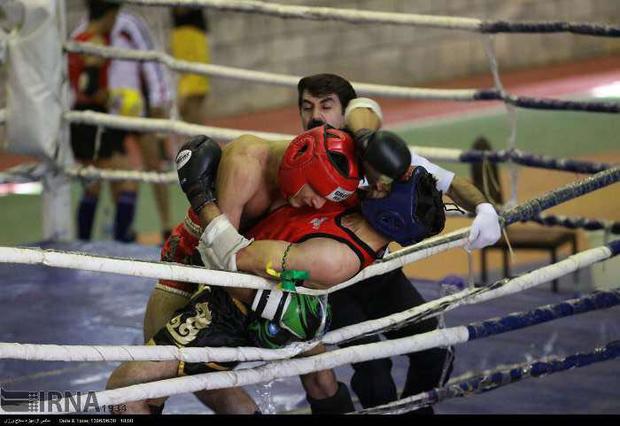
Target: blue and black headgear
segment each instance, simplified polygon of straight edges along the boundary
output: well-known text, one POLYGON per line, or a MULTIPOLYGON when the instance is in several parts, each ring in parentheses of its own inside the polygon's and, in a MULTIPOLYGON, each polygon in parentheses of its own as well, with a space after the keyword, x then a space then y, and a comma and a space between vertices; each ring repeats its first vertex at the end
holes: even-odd
POLYGON ((371 226, 380 233, 404 246, 410 245, 437 234, 443 230, 445 223, 445 211, 442 199, 442 192, 436 189, 436 180, 423 166, 416 166, 407 181, 394 181, 389 196, 382 198, 365 198, 361 204, 362 213, 371 226))

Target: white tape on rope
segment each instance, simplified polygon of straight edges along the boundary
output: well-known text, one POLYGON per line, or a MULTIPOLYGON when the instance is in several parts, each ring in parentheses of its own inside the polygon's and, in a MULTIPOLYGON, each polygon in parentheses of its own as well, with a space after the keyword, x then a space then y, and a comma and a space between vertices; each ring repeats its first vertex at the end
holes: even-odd
POLYGON ((119 345, 64 345, 5 343, 0 343, 0 359, 42 360, 49 361, 81 362, 90 361, 148 361, 181 360, 187 362, 222 362, 239 361, 244 362, 262 360, 266 361, 284 359, 292 357, 310 349, 319 343, 296 343, 281 349, 263 349, 255 347, 201 347, 178 348, 174 346, 141 346, 119 345))
POLYGON ((256 276, 247 274, 210 270, 204 268, 163 262, 151 262, 131 259, 95 256, 79 253, 68 253, 39 249, 7 247, 0 247, 0 263, 38 264, 48 266, 120 274, 146 278, 161 279, 207 284, 228 287, 239 287, 261 289, 269 289, 273 287, 272 281, 256 276))

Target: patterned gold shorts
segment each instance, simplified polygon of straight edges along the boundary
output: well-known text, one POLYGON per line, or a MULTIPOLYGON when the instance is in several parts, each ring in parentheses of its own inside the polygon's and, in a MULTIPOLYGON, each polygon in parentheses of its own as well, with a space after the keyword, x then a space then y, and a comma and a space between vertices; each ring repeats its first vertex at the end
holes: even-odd
MULTIPOLYGON (((201 285, 184 308, 179 309, 168 323, 156 333, 151 342, 157 345, 174 345, 178 347, 234 347, 251 345, 251 337, 248 332, 249 324, 256 316, 242 303, 233 298, 224 290, 218 287, 212 287, 201 285)), ((180 374, 197 374, 234 368, 239 362, 213 363, 181 363, 179 370, 180 374)))

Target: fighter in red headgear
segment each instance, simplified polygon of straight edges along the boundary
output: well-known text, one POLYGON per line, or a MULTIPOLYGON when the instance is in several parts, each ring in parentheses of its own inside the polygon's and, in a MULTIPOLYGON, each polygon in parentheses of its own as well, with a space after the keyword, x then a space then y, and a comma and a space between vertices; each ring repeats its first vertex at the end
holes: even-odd
POLYGON ((284 198, 288 200, 299 192, 305 184, 309 184, 313 190, 323 197, 335 202, 339 202, 347 199, 356 191, 360 180, 360 172, 355 154, 355 144, 351 136, 346 132, 333 128, 328 125, 323 125, 312 129, 298 136, 290 143, 283 156, 279 170, 279 185, 284 198))

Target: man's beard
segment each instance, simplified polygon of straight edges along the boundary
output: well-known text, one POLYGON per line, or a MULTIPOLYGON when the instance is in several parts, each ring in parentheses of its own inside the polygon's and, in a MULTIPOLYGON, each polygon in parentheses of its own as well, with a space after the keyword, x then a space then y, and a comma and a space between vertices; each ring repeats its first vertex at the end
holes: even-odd
POLYGON ((319 127, 325 124, 325 121, 313 119, 308 122, 307 129, 305 130, 310 130, 316 127, 319 127))

